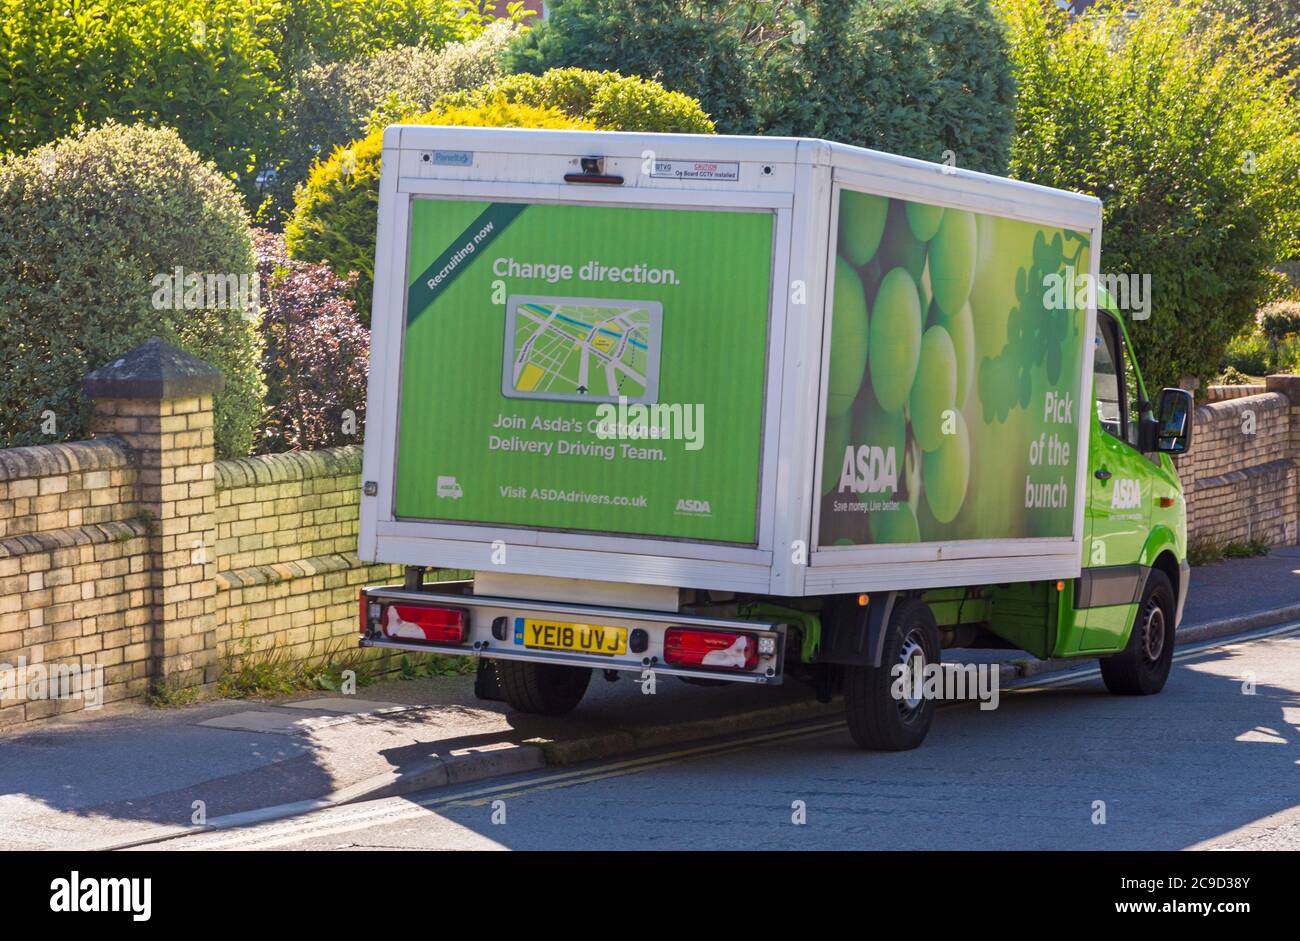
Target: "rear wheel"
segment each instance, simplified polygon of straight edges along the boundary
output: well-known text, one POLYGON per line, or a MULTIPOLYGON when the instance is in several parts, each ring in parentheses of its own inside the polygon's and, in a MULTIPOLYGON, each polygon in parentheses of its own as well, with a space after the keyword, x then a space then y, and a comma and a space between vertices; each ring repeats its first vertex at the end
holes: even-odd
POLYGON ((899 751, 917 748, 926 737, 936 708, 935 700, 922 697, 916 688, 909 695, 895 697, 893 667, 903 665, 909 673, 940 661, 940 638, 933 614, 924 602, 915 599, 899 602, 893 610, 884 640, 881 667, 851 666, 845 669, 845 698, 849 730, 857 745, 866 750, 899 751))
POLYGON ((1121 653, 1100 659, 1101 674, 1107 688, 1112 693, 1124 695, 1150 695, 1160 692, 1165 685, 1171 668, 1174 646, 1174 592, 1168 576, 1160 569, 1152 569, 1149 574, 1128 643, 1121 653))
POLYGON ((510 660, 496 660, 495 665, 499 690, 506 702, 517 711, 543 715, 563 715, 574 709, 584 696, 591 678, 592 669, 510 660))

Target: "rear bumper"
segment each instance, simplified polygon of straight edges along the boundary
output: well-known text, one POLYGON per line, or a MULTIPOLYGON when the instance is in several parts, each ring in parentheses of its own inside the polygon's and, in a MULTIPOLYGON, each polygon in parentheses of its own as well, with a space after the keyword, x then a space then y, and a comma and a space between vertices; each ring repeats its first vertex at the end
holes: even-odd
POLYGON ((368 603, 392 602, 453 606, 469 611, 469 634, 460 646, 391 638, 373 629, 359 641, 362 647, 548 663, 557 665, 678 676, 721 681, 778 685, 783 681, 786 625, 731 618, 717 618, 668 612, 455 593, 438 593, 406 589, 396 585, 364 588, 368 603), (774 640, 774 654, 760 654, 757 666, 751 670, 680 666, 664 662, 664 632, 674 626, 746 632, 774 640), (516 621, 527 618, 626 628, 645 631, 645 649, 620 655, 606 655, 526 647, 516 629, 516 621))

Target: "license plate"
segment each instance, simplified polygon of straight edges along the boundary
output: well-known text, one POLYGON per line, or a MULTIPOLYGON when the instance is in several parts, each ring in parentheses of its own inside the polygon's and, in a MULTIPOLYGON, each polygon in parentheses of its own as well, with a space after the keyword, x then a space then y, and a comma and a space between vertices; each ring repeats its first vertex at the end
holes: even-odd
POLYGON ((530 648, 572 651, 614 656, 626 653, 627 642, 627 628, 610 626, 529 619, 517 619, 516 639, 522 641, 523 645, 530 648))

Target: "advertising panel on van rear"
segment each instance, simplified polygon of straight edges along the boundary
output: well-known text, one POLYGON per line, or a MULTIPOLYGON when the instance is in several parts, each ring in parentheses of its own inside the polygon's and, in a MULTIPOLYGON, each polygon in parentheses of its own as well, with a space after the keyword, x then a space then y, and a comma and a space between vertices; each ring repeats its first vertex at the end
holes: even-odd
POLYGON ((412 199, 394 513, 404 518, 747 544, 756 543, 761 434, 770 296, 773 216, 769 211, 696 210, 418 198, 412 199))
POLYGON ((818 546, 832 546, 1034 537, 1071 537, 1075 516, 1079 430, 1090 404, 1079 399, 1087 324, 1087 298, 1075 285, 1089 270, 1089 233, 844 189, 840 189, 820 491, 818 546))

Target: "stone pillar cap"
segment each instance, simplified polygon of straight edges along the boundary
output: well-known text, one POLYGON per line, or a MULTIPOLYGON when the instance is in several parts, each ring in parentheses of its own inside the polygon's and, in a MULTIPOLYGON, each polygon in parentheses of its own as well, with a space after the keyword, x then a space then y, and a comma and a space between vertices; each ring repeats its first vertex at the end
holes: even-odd
POLYGON ((82 379, 82 390, 88 397, 99 399, 165 399, 188 398, 214 393, 224 387, 225 378, 221 370, 157 338, 153 338, 93 371, 82 379))

